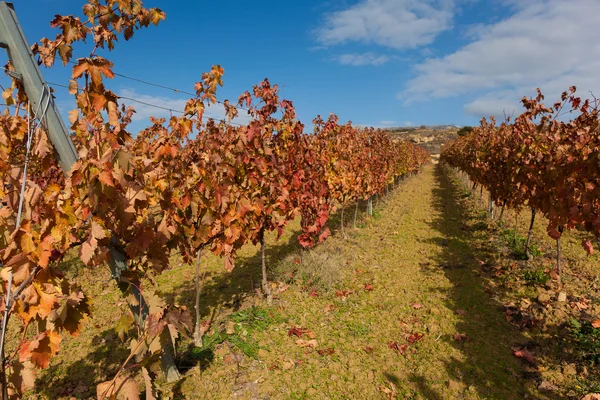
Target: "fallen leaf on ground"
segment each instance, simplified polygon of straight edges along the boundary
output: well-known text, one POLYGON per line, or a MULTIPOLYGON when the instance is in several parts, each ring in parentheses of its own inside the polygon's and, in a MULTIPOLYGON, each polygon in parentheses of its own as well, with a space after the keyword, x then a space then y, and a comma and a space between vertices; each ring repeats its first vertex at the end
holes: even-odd
POLYGON ((327 313, 332 311, 336 309, 337 307, 333 304, 329 304, 324 307, 324 312, 328 312, 327 313))
POLYGON ((600 320, 593 320, 591 324, 593 328, 600 328, 600 320))
POLYGON ((388 346, 390 348, 400 355, 404 355, 408 347, 408 345, 406 344, 399 345, 398 343, 394 341, 389 343, 388 346))
POLYGON ((277 295, 289 289, 289 285, 288 284, 284 284, 280 286, 279 286, 275 292, 274 291, 273 295, 277 295))
POLYGON ((454 340, 458 342, 468 341, 468 336, 465 334, 459 333, 457 333, 453 335, 454 340))
POLYGON ((335 353, 335 349, 331 348, 326 348, 328 349, 321 349, 316 352, 321 356, 329 355, 333 355, 335 353))
POLYGON ((413 344, 423 339, 424 335, 423 334, 419 334, 415 333, 407 337, 407 341, 411 344, 413 344))
POLYGON ((600 393, 591 393, 586 395, 580 400, 600 400, 600 393))
POLYGON ((460 316, 464 316, 468 313, 466 311, 462 309, 459 309, 455 311, 456 314, 460 316))
POLYGON ((354 291, 346 290, 337 290, 335 294, 336 297, 339 297, 346 298, 354 291))
POLYGON ((291 336, 290 337, 294 335, 300 338, 305 335, 309 337, 310 339, 314 339, 316 336, 313 332, 308 329, 304 328, 297 327, 293 327, 288 330, 288 336, 291 336))
POLYGON ((420 309, 424 306, 422 304, 418 303, 413 303, 411 306, 415 309, 420 309))
POLYGON ((318 347, 318 343, 317 340, 312 339, 312 340, 297 339, 296 344, 303 348, 306 347, 314 348, 318 347))
POLYGON ((373 285, 368 283, 366 283, 364 289, 366 291, 372 291, 373 289, 373 285))
POLYGON ((535 357, 525 348, 513 348, 512 351, 513 351, 513 355, 519 358, 522 358, 528 362, 532 364, 535 364, 535 357))
POLYGON ((370 347, 365 347, 363 350, 368 354, 372 354, 374 352, 374 348, 370 347))
POLYGON ((294 367, 294 362, 290 361, 285 361, 282 365, 282 369, 284 370, 288 370, 294 367))

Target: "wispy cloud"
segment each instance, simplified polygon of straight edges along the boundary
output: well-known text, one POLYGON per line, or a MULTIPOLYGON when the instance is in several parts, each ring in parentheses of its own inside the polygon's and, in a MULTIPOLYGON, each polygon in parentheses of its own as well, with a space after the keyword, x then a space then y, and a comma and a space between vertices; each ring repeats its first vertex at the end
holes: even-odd
POLYGON ((431 43, 438 34, 450 28, 454 14, 452 0, 362 0, 357 4, 344 10, 331 13, 325 16, 323 24, 316 32, 318 42, 325 46, 337 45, 348 42, 359 42, 369 44, 375 44, 396 49, 402 49, 413 48, 431 43))
POLYGON ((405 89, 399 96, 409 102, 434 98, 444 98, 466 94, 476 94, 476 98, 464 106, 467 113, 479 115, 500 115, 505 111, 509 114, 519 106, 519 99, 525 95, 533 96, 535 87, 540 87, 551 101, 570 86, 575 85, 582 89, 600 91, 600 41, 591 33, 597 29, 600 4, 597 0, 532 0, 520 2, 505 0, 513 12, 511 16, 494 24, 479 25, 471 31, 472 42, 453 53, 442 57, 428 59, 416 67, 417 76, 409 82, 405 89))
POLYGON ((359 66, 365 66, 369 65, 374 66, 379 66, 384 64, 390 61, 390 57, 385 55, 378 55, 371 52, 365 53, 355 53, 345 54, 332 58, 337 61, 342 65, 359 66))

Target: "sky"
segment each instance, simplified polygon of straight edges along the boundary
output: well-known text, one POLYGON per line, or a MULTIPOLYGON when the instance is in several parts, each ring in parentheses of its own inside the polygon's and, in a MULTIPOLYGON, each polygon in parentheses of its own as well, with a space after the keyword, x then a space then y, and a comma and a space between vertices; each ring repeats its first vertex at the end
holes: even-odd
MULTIPOLYGON (((482 117, 520 113, 520 98, 534 96, 536 87, 540 87, 551 105, 570 85, 576 85, 581 96, 600 93, 600 40, 596 38, 600 0, 315 0, 255 1, 144 0, 144 6, 162 8, 167 18, 158 26, 138 31, 130 41, 118 43, 115 52, 101 54, 114 62, 114 71, 120 74, 190 92, 203 73, 217 63, 225 69, 224 84, 216 96, 221 100, 236 100, 240 94, 266 78, 280 86, 281 96, 293 102, 301 121, 310 127, 314 117, 336 113, 342 121, 378 127, 450 124, 460 126, 477 124, 482 117)), ((55 14, 82 16, 83 0, 15 0, 14 6, 29 43, 56 35, 49 23, 55 14)), ((119 95, 182 111, 188 95, 116 77, 106 85, 119 95)), ((148 125, 148 116, 168 116, 170 112, 133 102, 137 112, 132 129, 138 130, 148 125)), ((71 68, 58 65, 41 71, 48 81, 67 85, 71 68)), ((57 87, 55 95, 59 108, 65 115, 75 105, 66 90, 57 87)), ((74 50, 76 58, 86 56, 90 46, 74 50)), ((213 107, 207 114, 219 118, 223 113, 220 107, 213 107)))

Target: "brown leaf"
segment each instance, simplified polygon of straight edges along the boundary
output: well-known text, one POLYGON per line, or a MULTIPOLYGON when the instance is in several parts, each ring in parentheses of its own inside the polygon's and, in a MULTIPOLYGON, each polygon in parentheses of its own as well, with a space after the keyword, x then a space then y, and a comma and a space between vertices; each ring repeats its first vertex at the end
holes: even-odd
POLYGON ((598 329, 596 328, 600 328, 600 319, 598 319, 591 322, 592 327, 598 329))
POLYGON ((314 333, 311 331, 307 329, 298 327, 293 327, 288 330, 288 336, 294 336, 294 335, 300 338, 301 337, 305 335, 312 339, 316 337, 314 333))
POLYGON ((329 304, 324 307, 324 312, 328 313, 336 309, 337 307, 333 304, 329 304))
POLYGON ((42 129, 38 129, 36 132, 36 144, 34 149, 34 153, 41 158, 43 158, 53 153, 53 148, 51 144, 48 139, 46 132, 42 129))
POLYGON ((98 176, 99 181, 108 186, 113 187, 114 187, 114 180, 111 171, 105 170, 103 170, 98 176))
POLYGON ((413 344, 423 339, 424 335, 423 334, 413 333, 407 337, 407 341, 411 344, 413 344))
POLYGON ((317 340, 314 339, 310 340, 298 339, 296 342, 296 344, 303 348, 305 347, 314 348, 318 347, 318 343, 317 340))
POLYGON ((335 353, 335 349, 331 348, 326 348, 328 349, 321 349, 316 352, 321 356, 330 355, 336 354, 335 353))
POLYGON ((423 305, 419 303, 413 303, 412 306, 414 309, 419 309, 423 308, 423 305))
POLYGON ((395 351, 396 353, 400 355, 404 355, 408 347, 408 345, 406 344, 399 345, 397 342, 393 341, 393 342, 388 343, 388 347, 395 351))
POLYGON ((586 395, 580 400, 600 400, 600 393, 591 393, 586 395))
POLYGON ((458 342, 463 342, 468 340, 469 339, 467 335, 465 334, 459 333, 457 333, 453 335, 454 340, 458 342))
POLYGON ((535 364, 535 358, 527 349, 523 347, 521 348, 516 347, 512 349, 513 353, 513 355, 519 358, 522 358, 528 362, 532 364, 535 364))

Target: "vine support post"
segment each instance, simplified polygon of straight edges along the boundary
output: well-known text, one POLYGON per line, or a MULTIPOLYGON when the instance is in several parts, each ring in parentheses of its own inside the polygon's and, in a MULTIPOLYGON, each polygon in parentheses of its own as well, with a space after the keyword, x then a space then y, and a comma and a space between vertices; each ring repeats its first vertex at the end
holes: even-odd
POLYGON ((561 247, 560 238, 558 238, 559 239, 556 239, 557 250, 556 261, 557 267, 558 283, 560 287, 561 285, 561 277, 562 273, 561 268, 562 270, 561 261, 561 247))
MULTIPOLYGON (((116 280, 118 286, 124 297, 128 292, 132 294, 138 303, 137 307, 130 304, 130 309, 138 326, 143 327, 149 314, 149 309, 148 304, 145 300, 138 286, 121 281, 121 273, 128 269, 126 257, 123 252, 117 249, 113 242, 109 247, 109 252, 110 256, 108 262, 112 277, 116 280)), ((171 345, 167 345, 163 350, 163 354, 161 357, 161 368, 166 380, 170 383, 179 380, 181 376, 177 367, 174 361, 174 349, 171 345)))
POLYGON ((556 270, 558 277, 557 281, 560 288, 562 285, 562 269, 561 260, 562 252, 561 243, 560 239, 564 230, 562 226, 559 226, 558 229, 559 233, 561 234, 556 241, 557 245, 557 249, 556 262, 557 266, 556 270))
POLYGON ((200 301, 200 293, 201 289, 200 280, 201 250, 198 250, 197 254, 195 276, 195 289, 196 293, 195 304, 195 317, 196 315, 195 323, 195 327, 193 336, 195 347, 202 347, 202 335, 200 331, 201 329, 201 323, 200 318, 201 318, 199 305, 200 301))
POLYGON ((265 257, 265 249, 264 228, 260 233, 261 257, 262 282, 262 286, 263 294, 266 298, 269 305, 273 304, 272 303, 272 295, 269 286, 267 276, 267 271, 265 257))
POLYGON ((530 243, 533 231, 534 223, 535 222, 536 210, 535 208, 532 208, 531 219, 527 238, 525 251, 528 259, 532 259, 532 255, 530 251, 530 243))
POLYGON ((498 222, 501 222, 502 220, 505 209, 507 203, 506 199, 503 203, 502 208, 501 206, 501 210, 498 220, 498 222))
POLYGON ((10 60, 15 70, 12 74, 22 82, 26 93, 33 109, 37 109, 40 101, 49 104, 44 120, 40 121, 47 129, 48 136, 54 147, 60 166, 66 175, 78 158, 77 152, 72 142, 68 131, 59 113, 49 88, 40 70, 20 25, 12 4, 1 0, 0 5, 0 46, 6 49, 10 60))
POLYGON ((340 225, 341 233, 343 238, 346 239, 346 235, 344 227, 344 214, 345 208, 344 203, 342 203, 341 210, 341 218, 340 225))
POLYGON ((513 242, 513 246, 516 246, 517 242, 517 233, 518 221, 518 217, 519 213, 517 212, 515 212, 515 220, 514 231, 513 242))
POLYGON ((357 199, 355 208, 354 219, 354 223, 353 225, 355 229, 357 225, 357 219, 359 207, 360 199, 357 199))
POLYGON ((10 273, 8 282, 7 286, 7 290, 5 304, 5 309, 3 318, 2 323, 2 327, 0 347, 0 382, 2 393, 2 400, 8 400, 8 395, 6 377, 6 370, 5 353, 4 349, 6 330, 7 322, 9 314, 9 304, 11 293, 11 288, 13 275, 10 273))
POLYGON ((368 200, 367 203, 367 215, 370 217, 372 217, 373 213, 373 196, 371 195, 368 200))

